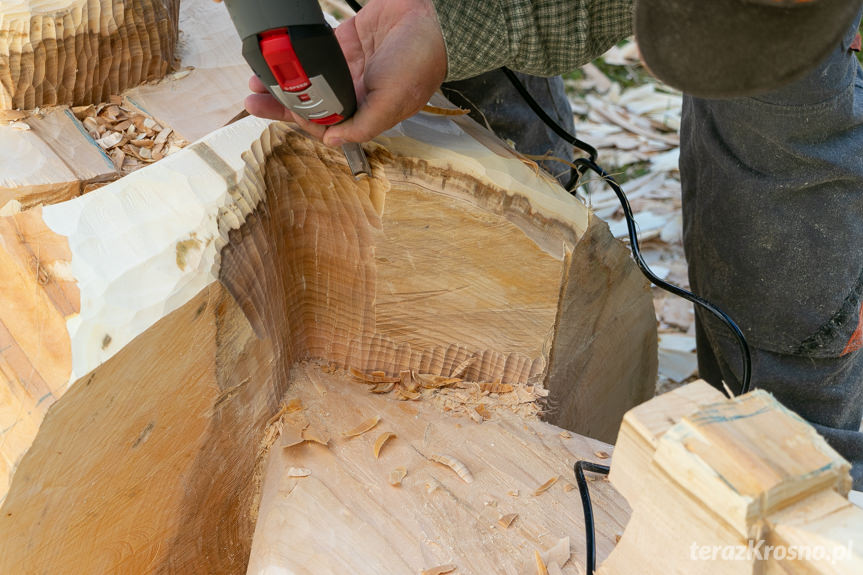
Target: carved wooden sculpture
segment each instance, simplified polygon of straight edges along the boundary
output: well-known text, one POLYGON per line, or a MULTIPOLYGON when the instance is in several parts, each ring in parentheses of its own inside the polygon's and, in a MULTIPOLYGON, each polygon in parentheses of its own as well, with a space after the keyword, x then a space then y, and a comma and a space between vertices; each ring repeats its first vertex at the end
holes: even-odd
MULTIPOLYGON (((501 574, 570 536, 575 550, 582 535, 577 493, 564 490, 565 477, 576 457, 594 457, 606 447, 537 421, 533 412, 584 434, 612 439, 624 411, 652 395, 656 369, 655 324, 649 292, 623 247, 580 204, 471 124, 423 114, 368 145, 374 178, 355 182, 341 154, 284 127, 249 118, 225 128, 154 165, 75 200, 0 218, 0 418, 4 502, 0 514, 0 573, 26 565, 34 572, 116 572, 237 573, 278 551, 262 521, 280 521, 280 478, 266 470, 280 464, 266 454, 309 456, 321 443, 280 447, 307 427, 291 427, 300 416, 331 437, 331 457, 347 457, 342 470, 299 459, 289 466, 311 470, 300 490, 317 486, 321 498, 345 486, 393 493, 388 518, 405 514, 416 547, 394 560, 400 573, 429 568, 453 555, 427 541, 446 542, 448 509, 466 519, 489 506, 482 522, 518 512, 524 523, 478 529, 473 566, 485 569, 498 554, 501 574), (350 368, 363 377, 400 378, 387 393, 371 393, 343 370, 350 368), (412 493, 441 508, 433 521, 399 503, 412 493), (348 484, 352 456, 366 457, 376 472, 348 484), (340 434, 376 415, 383 417, 374 430, 351 439, 340 434), (445 467, 451 457, 471 471, 478 489, 464 493, 458 466, 445 467), (389 485, 390 465, 407 469, 400 489, 389 485), (432 503, 424 483, 437 480, 446 499, 432 503), (373 444, 385 430, 396 434, 373 457, 373 444), (540 496, 532 493, 556 474, 562 479, 540 496)), ((626 514, 609 492, 600 522, 602 551, 608 552, 626 514)), ((388 540, 370 536, 369 556, 380 557, 388 540)), ((358 525, 348 512, 331 509, 346 525, 358 525)), ((381 573, 371 561, 350 570, 381 573)), ((358 490, 355 498, 357 514, 369 503, 358 490)))
MULTIPOLYGON (((172 152, 179 146, 198 139, 225 125, 241 110, 251 72, 242 57, 239 39, 223 6, 208 0, 185 0, 180 8, 179 23, 183 40, 176 48, 178 71, 169 74, 160 81, 138 85, 144 78, 122 84, 102 82, 92 96, 75 102, 87 104, 71 108, 65 105, 35 110, 0 110, 0 207, 14 199, 26 207, 69 200, 172 152)), ((139 2, 115 3, 113 10, 138 18, 142 16, 155 17, 158 11, 141 11, 139 2)), ((124 61, 126 66, 146 52, 141 48, 125 54, 120 50, 111 53, 112 62, 124 61)), ((68 81, 95 81, 92 74, 81 76, 66 74, 68 81)), ((23 76, 18 84, 28 81, 32 84, 25 91, 36 93, 34 76, 23 76)), ((0 51, 0 85, 7 86, 2 79, 7 61, 0 51)), ((89 65, 107 60, 92 57, 90 52, 81 52, 89 65)), ((0 11, 14 12, 10 3, 2 2, 0 11)), ((171 48, 176 34, 176 17, 172 21, 171 48)), ((0 45, 2 41, 5 20, 0 15, 0 45)), ((162 28, 152 25, 147 28, 153 35, 162 28)), ((177 1, 164 6, 175 9, 177 1)), ((58 103, 68 103, 72 100, 57 99, 58 103)))
POLYGON ((107 101, 109 97, 146 81, 161 78, 173 66, 174 50, 177 39, 179 0, 13 0, 0 3, 0 109, 28 109, 59 104, 84 105, 107 101))

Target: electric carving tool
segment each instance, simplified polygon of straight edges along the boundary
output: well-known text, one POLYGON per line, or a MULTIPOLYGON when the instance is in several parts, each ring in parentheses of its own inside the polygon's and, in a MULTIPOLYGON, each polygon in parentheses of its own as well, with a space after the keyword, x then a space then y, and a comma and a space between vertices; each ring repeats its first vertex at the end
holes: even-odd
MULTIPOLYGON (((242 54, 252 69, 276 100, 299 115, 315 123, 326 126, 338 124, 350 118, 357 109, 356 96, 347 62, 333 31, 326 21, 317 0, 225 0, 225 4, 242 41, 242 54)), ((342 147, 352 173, 356 177, 370 174, 370 165, 360 144, 349 143, 342 147)))

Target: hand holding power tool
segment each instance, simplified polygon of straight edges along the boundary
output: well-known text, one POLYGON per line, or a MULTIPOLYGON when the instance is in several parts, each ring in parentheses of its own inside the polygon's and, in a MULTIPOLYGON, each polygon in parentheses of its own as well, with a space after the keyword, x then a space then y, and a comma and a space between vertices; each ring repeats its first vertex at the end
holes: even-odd
MULTIPOLYGON (((226 0, 225 4, 243 43, 243 55, 256 75, 276 100, 299 116, 322 126, 331 126, 342 122, 353 116, 358 106, 350 72, 340 46, 331 28, 326 21, 317 0, 226 0)), ((361 146, 356 143, 347 143, 342 146, 353 176, 370 175, 370 166, 361 146)))

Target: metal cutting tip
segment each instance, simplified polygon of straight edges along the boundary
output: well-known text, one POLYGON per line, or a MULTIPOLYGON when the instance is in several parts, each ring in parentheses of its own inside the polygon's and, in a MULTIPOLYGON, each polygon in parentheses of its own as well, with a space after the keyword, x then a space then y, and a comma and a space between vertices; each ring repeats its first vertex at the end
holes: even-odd
POLYGON ((356 180, 362 177, 368 177, 372 174, 369 162, 361 145, 357 143, 347 143, 342 146, 342 149, 352 174, 356 180))

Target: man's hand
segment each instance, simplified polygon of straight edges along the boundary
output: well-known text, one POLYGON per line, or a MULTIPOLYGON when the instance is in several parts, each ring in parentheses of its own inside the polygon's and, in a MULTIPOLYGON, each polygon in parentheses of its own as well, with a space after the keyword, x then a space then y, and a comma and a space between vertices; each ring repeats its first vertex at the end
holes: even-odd
POLYGON ((357 16, 341 24, 335 31, 351 71, 358 100, 358 110, 352 118, 341 124, 327 128, 308 121, 292 113, 275 100, 256 77, 251 78, 250 87, 254 94, 246 98, 245 105, 250 113, 256 116, 280 120, 291 120, 329 145, 367 141, 419 111, 446 78, 447 62, 444 42, 431 0, 371 0, 357 16))

